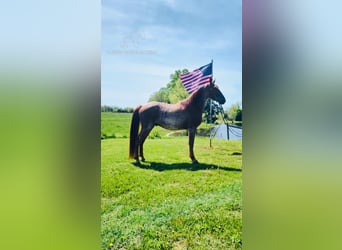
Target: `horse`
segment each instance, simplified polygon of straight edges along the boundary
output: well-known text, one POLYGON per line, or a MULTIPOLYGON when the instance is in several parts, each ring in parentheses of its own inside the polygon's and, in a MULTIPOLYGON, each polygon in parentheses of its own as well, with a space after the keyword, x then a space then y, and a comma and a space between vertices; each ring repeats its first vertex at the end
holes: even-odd
POLYGON ((198 89, 185 99, 175 104, 171 104, 160 102, 150 102, 144 105, 139 105, 134 109, 130 129, 130 135, 129 158, 133 158, 136 160, 135 164, 140 165, 139 157, 140 155, 142 161, 146 161, 143 152, 143 145, 147 137, 154 126, 160 126, 166 129, 172 130, 187 129, 188 131, 189 156, 193 164, 199 163, 195 157, 193 149, 196 130, 202 121, 202 115, 207 98, 210 98, 216 101, 220 104, 224 104, 226 100, 216 84, 214 80, 198 89), (139 130, 139 125, 141 125, 140 133, 139 130))

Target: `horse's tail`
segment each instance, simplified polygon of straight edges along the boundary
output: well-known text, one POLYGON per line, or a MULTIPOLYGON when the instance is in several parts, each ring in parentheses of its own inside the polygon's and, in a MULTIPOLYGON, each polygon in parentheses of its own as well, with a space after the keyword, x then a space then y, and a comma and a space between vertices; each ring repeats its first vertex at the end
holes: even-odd
POLYGON ((129 158, 134 158, 136 139, 137 141, 139 126, 140 120, 139 115, 139 111, 141 107, 141 105, 137 107, 136 107, 133 113, 130 130, 130 139, 129 154, 129 158))

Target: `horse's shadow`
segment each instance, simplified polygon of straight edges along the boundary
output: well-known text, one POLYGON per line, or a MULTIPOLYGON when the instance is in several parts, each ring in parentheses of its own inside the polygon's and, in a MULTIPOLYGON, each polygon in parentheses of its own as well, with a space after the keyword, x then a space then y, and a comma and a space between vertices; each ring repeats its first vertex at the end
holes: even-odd
POLYGON ((242 170, 238 168, 227 167, 223 166, 219 166, 212 164, 199 163, 195 164, 191 163, 174 163, 170 164, 158 162, 151 162, 145 161, 145 162, 138 164, 132 164, 140 168, 145 169, 149 169, 162 172, 162 171, 173 170, 181 170, 181 169, 190 171, 209 170, 217 170, 232 171, 241 172, 242 170))

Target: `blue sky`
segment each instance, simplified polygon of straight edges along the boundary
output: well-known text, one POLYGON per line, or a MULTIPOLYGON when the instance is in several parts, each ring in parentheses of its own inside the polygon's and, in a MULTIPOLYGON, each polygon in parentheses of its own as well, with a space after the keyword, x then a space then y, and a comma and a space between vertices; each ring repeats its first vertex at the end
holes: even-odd
POLYGON ((147 102, 151 94, 167 84, 170 76, 175 70, 186 68, 191 71, 214 60, 213 72, 216 82, 227 99, 226 108, 237 102, 242 103, 242 35, 241 0, 221 1, 205 1, 197 0, 183 1, 173 0, 125 1, 113 1, 103 0, 102 5, 102 47, 101 104, 125 107, 133 107, 147 102))

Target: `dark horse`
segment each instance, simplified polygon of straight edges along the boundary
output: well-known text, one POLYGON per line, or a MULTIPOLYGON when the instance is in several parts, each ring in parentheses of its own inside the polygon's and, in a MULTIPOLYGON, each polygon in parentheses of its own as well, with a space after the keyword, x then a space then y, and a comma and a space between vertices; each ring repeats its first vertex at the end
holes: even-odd
POLYGON ((144 162, 145 160, 143 153, 143 145, 148 135, 155 125, 158 125, 164 128, 173 130, 184 129, 188 129, 189 141, 189 155, 193 163, 198 163, 194 155, 193 148, 196 129, 202 121, 202 115, 205 103, 208 98, 215 100, 221 104, 225 104, 225 98, 214 82, 212 82, 202 87, 193 93, 187 98, 175 104, 171 104, 158 102, 152 102, 136 107, 133 113, 130 132, 130 150, 129 154, 130 158, 134 158, 136 160, 136 164, 140 164, 139 159, 139 155, 144 162), (139 133, 139 126, 141 123, 141 129, 139 133))

